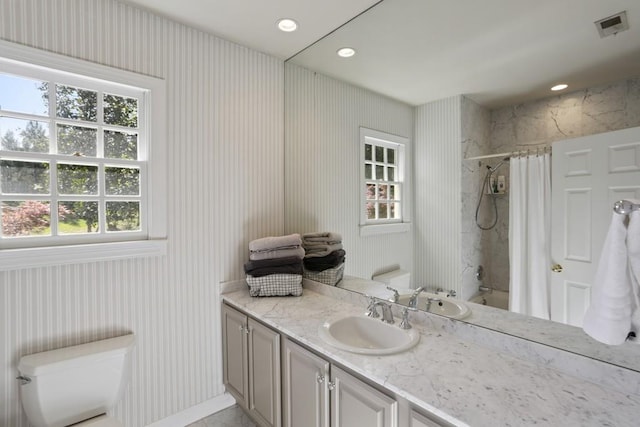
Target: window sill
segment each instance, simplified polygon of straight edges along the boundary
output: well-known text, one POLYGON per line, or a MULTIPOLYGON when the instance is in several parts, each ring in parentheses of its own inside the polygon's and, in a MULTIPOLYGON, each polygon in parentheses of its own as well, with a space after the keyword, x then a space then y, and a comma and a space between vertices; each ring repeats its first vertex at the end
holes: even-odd
POLYGON ((402 233, 409 232, 411 228, 411 224, 406 222, 402 223, 396 223, 373 225, 360 225, 360 236, 364 237, 385 234, 398 233, 402 233))
POLYGON ((106 243, 74 245, 50 247, 0 250, 0 271, 28 268, 33 268, 56 265, 86 263, 100 261, 107 261, 140 257, 162 256, 166 254, 167 244, 166 238, 156 240, 148 240, 106 243))

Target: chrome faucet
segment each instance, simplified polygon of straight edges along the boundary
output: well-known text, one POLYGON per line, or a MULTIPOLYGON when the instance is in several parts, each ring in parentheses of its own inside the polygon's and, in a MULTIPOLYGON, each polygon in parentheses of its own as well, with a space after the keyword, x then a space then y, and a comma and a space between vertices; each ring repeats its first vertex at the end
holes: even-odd
POLYGON ((423 292, 425 288, 423 287, 419 287, 414 291, 409 300, 407 305, 411 308, 416 308, 418 295, 422 292, 423 292))
POLYGON ((389 298, 390 301, 396 303, 398 302, 400 296, 398 290, 395 289, 391 287, 387 286, 386 289, 391 291, 393 292, 393 296, 389 298))
POLYGON ((395 323, 393 318, 393 314, 391 308, 391 303, 388 303, 375 297, 369 297, 369 303, 365 315, 372 318, 376 318, 381 317, 377 310, 377 307, 380 306, 382 311, 382 321, 391 324, 395 323))
POLYGON ((390 303, 385 302, 381 300, 378 301, 374 303, 374 309, 376 306, 380 306, 382 310, 382 321, 389 324, 394 324, 395 322, 394 321, 390 303))
POLYGON ((376 305, 376 298, 374 297, 367 297, 369 298, 369 302, 367 307, 367 311, 365 315, 372 318, 376 318, 380 317, 379 313, 377 312, 376 305))

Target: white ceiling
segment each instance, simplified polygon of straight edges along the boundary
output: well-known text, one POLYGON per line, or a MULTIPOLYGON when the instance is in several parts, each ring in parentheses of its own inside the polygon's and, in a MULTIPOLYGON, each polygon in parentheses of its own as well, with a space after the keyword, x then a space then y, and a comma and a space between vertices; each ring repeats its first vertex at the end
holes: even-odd
MULTIPOLYGON (((640 75, 640 0, 538 0, 534 1, 493 0, 385 0, 295 57, 292 62, 415 105, 463 93, 489 108, 550 96, 549 87, 558 82, 568 82, 571 91, 640 75), (630 29, 601 40, 593 22, 623 10, 627 11, 630 29), (346 60, 335 56, 336 49, 346 45, 357 48, 357 55, 346 60)), ((179 0, 125 0, 131 3, 227 39, 283 59, 291 56, 376 3, 378 0, 179 0), (299 21, 300 29, 293 33, 281 33, 274 24, 280 17, 289 17, 299 21)))
POLYGON ((381 0, 217 0, 121 0, 121 1, 172 19, 213 34, 225 39, 283 59, 291 56, 376 3, 381 0), (299 28, 295 33, 284 33, 277 28, 276 23, 280 18, 292 18, 298 22, 299 28))

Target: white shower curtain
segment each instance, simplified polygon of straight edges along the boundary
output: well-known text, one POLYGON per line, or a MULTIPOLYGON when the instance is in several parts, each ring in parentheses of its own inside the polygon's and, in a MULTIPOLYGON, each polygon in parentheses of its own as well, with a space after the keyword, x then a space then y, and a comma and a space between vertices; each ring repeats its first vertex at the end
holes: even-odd
POLYGON ((511 311, 546 319, 550 318, 549 286, 550 282, 550 221, 551 189, 550 154, 546 153, 542 155, 531 155, 526 157, 514 158, 510 160, 509 219, 510 300, 509 307, 511 311))

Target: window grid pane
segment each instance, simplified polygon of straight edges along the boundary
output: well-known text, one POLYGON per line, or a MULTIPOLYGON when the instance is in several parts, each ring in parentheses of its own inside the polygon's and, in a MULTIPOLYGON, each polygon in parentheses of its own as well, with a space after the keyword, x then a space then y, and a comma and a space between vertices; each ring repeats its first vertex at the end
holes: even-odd
POLYGON ((48 122, 33 120, 19 119, 7 117, 0 117, 0 149, 9 151, 47 153, 49 152, 49 126, 48 122))
POLYGON ((92 122, 97 122, 97 99, 98 101, 97 92, 64 85, 56 85, 56 113, 57 117, 62 118, 92 122))
POLYGON ((2 236, 11 238, 29 236, 43 236, 50 235, 50 205, 49 201, 33 200, 17 202, 6 201, 2 203, 2 236))
POLYGON ((58 193, 62 195, 98 195, 98 167, 89 165, 65 164, 57 164, 58 193))
POLYGON ((0 160, 0 192, 3 194, 50 194, 50 166, 48 162, 32 162, 16 160, 0 160))
POLYGON ((84 234, 95 233, 99 231, 99 204, 95 201, 60 201, 58 211, 58 232, 63 235, 66 234, 84 234))

